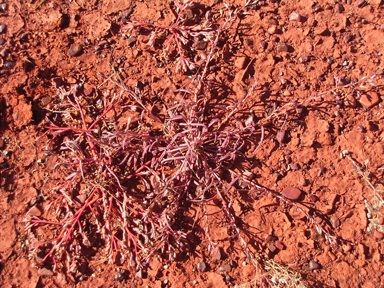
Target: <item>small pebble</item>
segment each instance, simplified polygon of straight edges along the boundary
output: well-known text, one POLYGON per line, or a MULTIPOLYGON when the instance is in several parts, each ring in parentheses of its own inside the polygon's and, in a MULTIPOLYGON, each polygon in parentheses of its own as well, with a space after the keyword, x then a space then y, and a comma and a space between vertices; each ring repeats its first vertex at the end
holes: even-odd
POLYGON ((0 5, 0 9, 3 13, 4 12, 6 11, 8 7, 7 3, 1 3, 0 5))
POLYGON ((273 253, 277 250, 276 246, 273 244, 269 244, 268 246, 268 250, 273 253))
POLYGON ((374 234, 374 237, 378 240, 380 240, 384 239, 384 233, 381 232, 377 230, 375 230, 373 236, 374 234))
POLYGON ((284 141, 285 137, 285 130, 283 130, 279 131, 276 135, 276 139, 281 145, 284 141))
POLYGON ((231 282, 231 278, 228 274, 225 278, 225 281, 229 282, 230 280, 231 282))
POLYGON ((222 257, 222 255, 220 247, 216 247, 212 252, 212 256, 218 261, 220 261, 222 257))
POLYGON ((370 108, 374 106, 380 102, 380 99, 377 93, 375 92, 371 91, 367 93, 362 95, 360 99, 360 103, 366 108, 370 108))
POLYGON ((40 217, 42 214, 41 210, 38 207, 34 206, 32 207, 31 207, 29 211, 28 210, 27 215, 33 216, 40 217))
POLYGON ((15 67, 15 62, 10 60, 6 60, 5 62, 4 60, 3 67, 12 69, 13 68, 15 67))
POLYGON ((196 42, 192 44, 192 48, 196 50, 205 50, 207 46, 208 43, 205 41, 199 41, 197 42, 196 42))
POLYGON ((2 23, 0 25, 0 33, 4 33, 6 31, 7 25, 2 23))
POLYGON ((231 266, 229 264, 225 264, 219 268, 219 272, 222 273, 226 273, 231 271, 231 266))
POLYGON ((366 3, 366 1, 364 0, 356 0, 354 4, 356 4, 354 5, 360 8, 362 8, 366 3))
POLYGON ((80 45, 74 44, 72 44, 69 49, 68 54, 70 56, 75 57, 81 55, 83 53, 83 49, 80 45))
POLYGON ((290 14, 289 19, 291 21, 304 22, 306 20, 305 17, 304 17, 298 13, 296 12, 294 12, 290 14))
POLYGON ((340 226, 340 220, 338 218, 334 217, 333 216, 330 220, 331 224, 333 228, 336 228, 340 226))
POLYGON ((309 269, 312 270, 320 269, 321 268, 320 264, 316 263, 318 262, 314 260, 311 260, 309 263, 309 269))
POLYGON ((338 3, 335 5, 335 10, 337 13, 341 13, 345 10, 342 4, 338 3))
POLYGON ((121 281, 123 278, 123 274, 121 273, 116 273, 114 279, 117 281, 121 281))
POLYGON ((205 272, 207 267, 205 263, 203 262, 199 262, 197 265, 197 269, 202 272, 205 272))
POLYGON ((295 171, 300 169, 300 166, 296 163, 290 165, 291 170, 294 170, 295 171))
POLYGON ((287 198, 294 201, 300 198, 301 194, 301 191, 298 189, 294 187, 289 186, 285 188, 284 188, 281 193, 287 198))
POLYGON ((0 37, 0 45, 4 45, 6 41, 4 38, 0 37))
POLYGON ((276 241, 275 244, 276 248, 280 250, 283 250, 284 248, 284 243, 283 245, 280 241, 276 241))
POLYGON ((53 272, 50 270, 46 268, 42 268, 38 270, 38 275, 41 276, 53 276, 53 272))
POLYGON ((279 51, 284 52, 288 52, 289 50, 289 46, 286 44, 282 42, 279 42, 277 46, 279 51))
POLYGON ((143 271, 141 268, 140 270, 136 272, 135 277, 138 278, 142 279, 143 277, 143 271))
POLYGON ((308 53, 304 53, 300 56, 299 61, 301 63, 307 63, 309 60, 309 55, 308 53))
POLYGON ((137 38, 133 36, 131 37, 127 40, 127 45, 131 47, 134 46, 135 42, 136 44, 137 38))

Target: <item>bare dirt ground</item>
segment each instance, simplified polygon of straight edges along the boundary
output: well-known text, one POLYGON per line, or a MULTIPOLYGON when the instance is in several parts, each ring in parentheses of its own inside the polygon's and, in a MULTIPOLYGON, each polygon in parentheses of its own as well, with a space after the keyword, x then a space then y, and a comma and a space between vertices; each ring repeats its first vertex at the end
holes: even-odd
MULTIPOLYGON (((176 95, 202 71, 198 69, 176 69, 179 54, 164 56, 164 41, 149 45, 152 28, 128 30, 127 25, 133 21, 158 25, 172 25, 176 21, 178 10, 173 1, 82 1, 25 1, 13 0, 0 4, 0 100, 1 105, 0 172, 0 287, 305 287, 382 287, 384 283, 383 257, 384 253, 383 179, 384 169, 384 119, 382 89, 384 42, 384 9, 381 1, 348 0, 344 1, 255 1, 243 9, 245 1, 231 0, 227 8, 221 0, 202 0, 183 14, 191 25, 200 24, 206 18, 221 24, 230 10, 241 11, 219 36, 203 81, 206 95, 221 105, 239 102, 251 90, 240 110, 225 110, 230 116, 225 122, 235 126, 253 119, 257 133, 240 152, 248 157, 236 159, 220 179, 230 178, 229 169, 248 178, 233 185, 231 194, 216 199, 204 211, 212 220, 208 230, 199 205, 179 205, 183 215, 174 226, 188 233, 188 248, 179 252, 172 262, 158 252, 141 268, 120 259, 114 249, 107 250, 102 240, 93 242, 92 252, 79 252, 75 261, 64 257, 55 264, 56 251, 44 261, 35 248, 48 247, 58 235, 57 225, 42 225, 26 229, 31 218, 61 221, 42 209, 59 197, 52 189, 70 179, 65 169, 52 173, 64 152, 47 153, 47 147, 61 147, 47 131, 48 122, 67 123, 57 115, 60 91, 68 91, 76 85, 81 99, 109 97, 116 91, 116 84, 105 79, 111 76, 120 80, 140 97, 144 107, 142 115, 130 106, 139 104, 128 97, 115 113, 120 116, 116 127, 128 130, 128 120, 137 133, 156 133, 164 127, 148 116, 161 120, 170 106, 178 101, 176 95), (256 198, 250 186, 257 185, 271 191, 256 198), (280 109, 287 103, 296 103, 292 109, 280 109), (375 87, 368 83, 373 75, 375 87), (333 90, 321 97, 312 96, 333 90), (239 229, 235 234, 228 227, 239 229), (251 89, 257 77, 257 87, 251 89), (297 190, 282 190, 294 186, 297 190)), ((205 38, 201 35, 184 44, 192 63, 203 63, 210 51, 205 38)), ((90 198, 95 205, 91 207, 85 199, 75 198, 95 215, 99 198, 90 198)), ((79 197, 85 194, 67 196, 79 197)))

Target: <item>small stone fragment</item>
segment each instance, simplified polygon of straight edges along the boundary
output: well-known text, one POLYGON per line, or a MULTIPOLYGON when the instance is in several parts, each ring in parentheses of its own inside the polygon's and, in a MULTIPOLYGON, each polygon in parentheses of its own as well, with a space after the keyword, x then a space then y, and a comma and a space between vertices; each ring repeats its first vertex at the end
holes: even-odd
POLYGON ((134 46, 135 42, 136 44, 137 38, 133 36, 132 36, 127 40, 127 45, 131 47, 134 46))
POLYGON ((354 96, 350 94, 349 93, 346 97, 345 101, 345 105, 348 107, 356 107, 357 103, 357 102, 354 96))
POLYGON ((76 44, 72 44, 69 49, 68 54, 70 56, 74 57, 79 56, 83 53, 83 49, 82 46, 76 44))
POLYGON ((290 14, 289 19, 290 21, 303 22, 306 20, 305 17, 304 17, 298 13, 296 12, 294 12, 290 14))
POLYGON ((268 250, 273 253, 277 250, 276 246, 275 245, 271 243, 271 244, 268 245, 268 250))
POLYGON ((272 35, 276 33, 277 31, 277 27, 276 26, 273 26, 269 27, 267 31, 268 31, 268 33, 272 35))
POLYGON ((333 228, 336 228, 340 226, 340 220, 338 218, 334 217, 333 216, 330 220, 331 224, 333 228))
POLYGON ((285 130, 283 130, 279 131, 276 135, 276 139, 281 145, 284 141, 285 137, 285 130))
POLYGON ((364 94, 362 95, 360 99, 360 102, 364 107, 369 108, 370 108, 374 106, 380 102, 380 99, 377 93, 375 92, 371 91, 364 94))
POLYGON ((344 41, 345 43, 349 43, 352 39, 353 37, 351 33, 347 32, 344 37, 344 41))
POLYGON ((1 23, 0 26, 0 33, 4 33, 6 31, 7 25, 3 23, 1 23))
POLYGON ((301 63, 307 63, 309 60, 309 55, 308 53, 304 53, 300 56, 299 61, 301 63))
POLYGON ((0 6, 0 11, 5 12, 6 11, 8 7, 7 3, 1 3, 0 6))
POLYGON ((11 60, 6 60, 5 62, 4 60, 3 67, 5 68, 9 68, 11 69, 15 67, 15 62, 11 60))
POLYGON ((337 13, 341 13, 344 12, 345 9, 344 8, 342 4, 338 3, 335 5, 335 10, 337 13))
POLYGON ((280 250, 283 250, 284 248, 284 244, 279 241, 276 241, 275 244, 276 248, 280 250))
POLYGON ((38 270, 38 275, 41 276, 53 276, 53 272, 50 270, 46 268, 42 268, 38 270))
POLYGON ((283 194, 283 196, 289 199, 294 201, 300 198, 301 194, 301 191, 298 189, 294 187, 289 186, 285 188, 284 188, 281 193, 283 194))
POLYGON ((231 271, 231 266, 229 264, 225 264, 219 268, 219 272, 222 273, 227 273, 231 271))
POLYGON ((6 41, 4 38, 0 37, 0 46, 4 45, 6 41))
POLYGON ((48 96, 46 96, 42 98, 41 101, 42 106, 47 106, 52 100, 52 98, 48 96))
POLYGON ((197 269, 202 272, 205 272, 207 267, 205 263, 203 262, 199 262, 197 265, 197 269))
POLYGON ((291 170, 296 171, 300 169, 300 168, 299 164, 295 163, 294 163, 290 165, 291 170))
POLYGON ((277 46, 279 51, 284 52, 288 52, 289 50, 289 46, 286 44, 282 42, 279 42, 277 46))
POLYGON ((315 260, 311 260, 309 263, 309 269, 312 270, 320 269, 321 268, 320 264, 316 261, 315 260))
POLYGON ((142 279, 143 277, 143 271, 141 268, 140 270, 136 272, 135 277, 138 278, 142 279))
POLYGON ((220 261, 222 257, 222 255, 220 247, 216 247, 212 252, 212 256, 218 261, 220 261))
POLYGON ((27 213, 27 215, 32 216, 40 217, 42 214, 41 210, 36 206, 32 206, 34 207, 31 207, 27 213))
POLYGON ((124 275, 121 273, 116 273, 114 279, 117 281, 121 281, 123 279, 124 275))
POLYGON ((356 0, 355 2, 355 6, 359 7, 360 8, 361 8, 365 5, 366 1, 364 0, 356 0))
POLYGON ((309 184, 308 183, 307 179, 306 179, 303 177, 302 177, 298 180, 298 184, 301 186, 305 186, 309 184))
POLYGON ((192 48, 196 50, 205 50, 207 46, 207 42, 205 41, 199 41, 197 42, 196 42, 192 44, 192 48))
POLYGON ((376 231, 375 229, 374 234, 373 236, 378 240, 380 240, 384 239, 384 233, 381 232, 377 230, 376 231))

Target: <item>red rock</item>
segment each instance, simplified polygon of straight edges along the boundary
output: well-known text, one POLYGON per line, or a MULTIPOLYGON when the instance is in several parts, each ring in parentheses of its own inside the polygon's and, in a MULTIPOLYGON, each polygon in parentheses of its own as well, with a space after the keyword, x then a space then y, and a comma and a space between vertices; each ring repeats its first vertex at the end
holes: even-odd
POLYGON ((370 108, 374 106, 380 102, 380 99, 377 93, 375 92, 371 91, 364 94, 362 95, 360 99, 360 102, 364 107, 369 108, 370 108))
POLYGON ((36 206, 32 206, 34 207, 31 207, 29 211, 28 210, 27 215, 32 216, 40 217, 42 214, 41 210, 36 206))
POLYGON ((356 4, 354 5, 360 8, 362 8, 366 3, 366 1, 364 0, 356 0, 354 4, 356 4))
POLYGON ((291 21, 304 22, 306 20, 305 17, 304 17, 298 13, 296 12, 294 12, 290 14, 289 19, 291 21))
POLYGON ((380 240, 384 239, 384 233, 383 233, 379 231, 375 230, 373 235, 376 239, 380 240))
POLYGON ((42 268, 38 270, 38 275, 43 276, 52 276, 53 274, 53 272, 52 271, 47 269, 48 268, 42 268))
POLYGON ((284 243, 283 245, 280 241, 276 241, 275 245, 277 249, 282 250, 284 249, 284 243))
POLYGON ((69 49, 68 51, 68 55, 74 57, 81 55, 83 53, 83 49, 80 45, 74 44, 72 44, 69 49))
POLYGON ((274 253, 276 250, 277 249, 275 245, 274 244, 270 244, 269 246, 268 244, 268 248, 270 252, 274 253))
POLYGON ((289 186, 285 188, 284 188, 281 193, 287 198, 294 201, 295 200, 299 199, 299 198, 301 195, 301 191, 298 189, 294 187, 289 186))

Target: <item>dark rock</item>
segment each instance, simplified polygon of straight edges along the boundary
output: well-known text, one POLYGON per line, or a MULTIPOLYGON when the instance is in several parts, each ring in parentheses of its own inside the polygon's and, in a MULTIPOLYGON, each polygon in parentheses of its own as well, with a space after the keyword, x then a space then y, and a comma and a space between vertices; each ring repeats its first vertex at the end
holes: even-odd
POLYGON ((331 224, 333 228, 336 228, 340 226, 340 220, 338 218, 334 217, 333 216, 330 220, 331 224))
POLYGON ((4 33, 6 31, 7 27, 7 25, 3 23, 1 23, 0 26, 0 33, 4 33))
POLYGON ((294 171, 301 169, 300 168, 299 164, 295 163, 294 163, 290 165, 291 170, 295 170, 294 171))
POLYGON ((321 267, 321 265, 316 261, 315 260, 311 260, 309 263, 309 269, 312 270, 320 269, 321 267))
POLYGON ((354 4, 356 4, 354 5, 360 8, 363 8, 361 7, 365 6, 366 2, 365 0, 356 0, 354 4))
POLYGON ((197 42, 196 42, 192 44, 192 48, 196 50, 205 50, 207 46, 207 42, 205 41, 199 41, 197 42))
POLYGON ((7 3, 1 3, 0 6, 0 10, 1 12, 5 12, 6 11, 8 7, 7 3))
POLYGON ((4 38, 0 37, 0 45, 4 45, 6 41, 4 38))
POLYGON ((222 254, 221 249, 220 247, 216 247, 212 252, 212 256, 218 261, 220 261, 222 258, 222 254))
POLYGON ((197 269, 202 272, 205 272, 207 267, 205 263, 203 262, 199 262, 197 265, 197 269))
POLYGON ((229 264, 225 264, 219 268, 219 272, 222 273, 226 273, 230 272, 232 268, 231 267, 229 264))
POLYGON ((279 42, 277 46, 279 51, 284 52, 288 52, 289 50, 289 46, 286 44, 282 42, 279 42))
POLYGON ((259 42, 259 47, 264 50, 267 49, 268 43, 264 41, 260 41, 262 42, 259 42))
POLYGON ((352 34, 348 32, 349 33, 346 33, 343 39, 345 43, 349 43, 353 38, 352 34))
POLYGON ((335 5, 335 10, 337 13, 341 13, 344 12, 345 9, 344 8, 342 4, 338 3, 335 5))
POLYGON ((70 56, 74 57, 79 56, 83 53, 83 49, 82 46, 76 44, 72 44, 69 49, 68 54, 70 56))
POLYGON ((279 131, 276 135, 276 139, 281 145, 284 141, 285 137, 285 130, 283 130, 279 131))
POLYGON ((133 36, 132 36, 127 40, 127 45, 131 47, 134 46, 135 42, 136 44, 137 38, 133 36))

